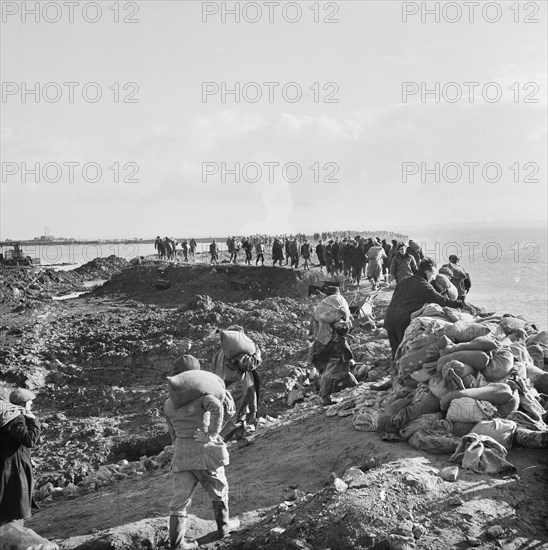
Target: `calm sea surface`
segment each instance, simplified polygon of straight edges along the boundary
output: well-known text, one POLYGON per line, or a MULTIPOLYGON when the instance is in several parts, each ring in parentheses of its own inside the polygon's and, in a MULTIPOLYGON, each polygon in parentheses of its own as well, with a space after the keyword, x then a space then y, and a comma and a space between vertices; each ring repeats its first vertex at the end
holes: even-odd
MULTIPOLYGON (((461 264, 471 275, 472 287, 467 301, 500 313, 509 313, 526 316, 528 320, 535 322, 545 331, 548 327, 548 257, 547 227, 533 228, 480 228, 425 230, 408 235, 421 244, 426 255, 435 258, 439 265, 446 263, 449 255, 456 254, 461 258, 461 264)), ((105 257, 113 254, 130 260, 135 257, 154 254, 154 244, 132 243, 104 243, 84 245, 46 245, 24 246, 25 253, 40 258, 42 265, 65 263, 80 265, 97 257, 105 257)), ((198 243, 198 252, 208 250, 209 243, 198 243)), ((224 250, 224 241, 219 241, 220 249, 224 250)))
POLYGON ((461 258, 460 263, 471 275, 472 287, 468 297, 468 301, 499 313, 510 313, 514 315, 524 315, 529 321, 536 322, 542 330, 548 329, 548 296, 547 227, 523 228, 487 228, 445 229, 423 231, 409 237, 421 243, 426 254, 436 259, 440 265, 446 262, 449 255, 456 254, 461 258))

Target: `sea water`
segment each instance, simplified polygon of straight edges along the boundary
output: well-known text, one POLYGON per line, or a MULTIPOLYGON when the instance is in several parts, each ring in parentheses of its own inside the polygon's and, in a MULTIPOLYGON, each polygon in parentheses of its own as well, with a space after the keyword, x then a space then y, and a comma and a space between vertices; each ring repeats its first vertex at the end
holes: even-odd
MULTIPOLYGON (((461 265, 471 274, 472 287, 468 297, 469 302, 501 314, 523 315, 544 330, 548 329, 548 294, 547 229, 545 225, 536 227, 484 228, 450 228, 424 229, 413 232, 408 231, 409 237, 419 242, 427 256, 433 257, 440 266, 448 261, 448 256, 452 254, 459 256, 461 265)), ((75 264, 66 268, 73 268, 97 257, 106 257, 112 254, 130 260, 135 257, 153 255, 155 251, 153 243, 123 243, 75 244, 68 245, 50 244, 24 245, 24 253, 40 258, 42 265, 66 263, 75 264)), ((198 242, 197 252, 208 252, 209 243, 198 242)), ((226 248, 224 241, 219 239, 218 244, 222 252, 226 248)))
POLYGON ((408 236, 420 243, 426 256, 433 257, 438 263, 438 267, 448 262, 448 255, 455 254, 460 257, 460 264, 470 273, 472 285, 467 301, 500 314, 524 315, 529 321, 534 322, 543 330, 548 329, 548 294, 547 229, 545 225, 536 227, 478 228, 462 228, 422 230, 408 236))

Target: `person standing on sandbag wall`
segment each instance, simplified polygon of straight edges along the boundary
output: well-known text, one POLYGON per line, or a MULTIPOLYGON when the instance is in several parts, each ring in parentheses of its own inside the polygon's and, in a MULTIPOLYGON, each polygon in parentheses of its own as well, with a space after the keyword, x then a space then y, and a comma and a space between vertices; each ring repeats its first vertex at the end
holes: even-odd
POLYGON ((34 477, 31 456, 31 449, 38 443, 41 427, 39 422, 31 411, 32 403, 36 396, 32 391, 19 388, 10 393, 9 402, 2 400, 0 403, 0 526, 12 522, 22 527, 25 519, 31 518, 31 508, 36 507, 33 496, 34 486, 34 477))
POLYGON ((228 450, 220 435, 224 416, 234 414, 234 402, 221 379, 209 372, 201 371, 199 361, 191 355, 184 355, 174 363, 172 376, 167 378, 170 396, 164 403, 164 413, 174 446, 174 453, 171 465, 173 484, 173 494, 170 504, 169 540, 171 550, 183 550, 197 548, 198 543, 184 541, 188 523, 188 510, 199 482, 212 499, 214 515, 220 539, 239 528, 240 522, 236 519, 229 519, 229 508, 228 504, 229 488, 224 468, 229 462, 228 450))
POLYGON ((471 287, 471 281, 469 273, 461 266, 459 257, 455 255, 449 255, 449 263, 443 265, 440 269, 440 273, 449 277, 450 281, 455 287, 457 290, 459 297, 465 297, 468 293, 471 287))
POLYGON ((234 324, 225 331, 220 331, 221 349, 214 355, 211 368, 213 373, 217 374, 225 383, 235 402, 236 412, 233 418, 226 423, 221 434, 225 441, 229 441, 233 437, 241 443, 246 443, 245 435, 257 427, 257 410, 260 391, 260 380, 257 369, 262 362, 261 352, 257 345, 244 333, 243 327, 234 324))

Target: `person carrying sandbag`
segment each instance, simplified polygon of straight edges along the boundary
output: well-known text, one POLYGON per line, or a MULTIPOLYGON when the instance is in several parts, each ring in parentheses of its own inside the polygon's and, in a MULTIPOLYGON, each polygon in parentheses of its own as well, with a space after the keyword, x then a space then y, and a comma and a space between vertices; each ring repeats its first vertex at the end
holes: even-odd
POLYGON ((31 458, 31 450, 38 442, 41 428, 40 423, 31 411, 32 402, 36 397, 34 393, 26 389, 19 388, 11 392, 9 396, 9 401, 0 400, 0 526, 12 522, 22 527, 25 519, 31 518, 31 508, 35 506, 33 497, 34 485, 34 476, 31 458))
POLYGON ((212 373, 200 370, 200 362, 192 355, 184 355, 174 363, 173 376, 168 377, 168 388, 170 396, 164 403, 164 412, 170 435, 174 444, 174 453, 171 465, 171 471, 173 483, 173 495, 170 502, 169 542, 171 550, 184 550, 198 547, 197 543, 184 541, 188 520, 187 513, 199 482, 211 498, 218 533, 221 538, 238 529, 240 524, 237 519, 230 520, 228 502, 229 487, 224 468, 229 462, 228 450, 220 435, 224 416, 234 413, 233 401, 222 380, 212 373))
POLYGON ((353 355, 347 341, 348 332, 352 325, 350 309, 345 298, 338 293, 327 297, 318 304, 313 315, 313 323, 314 339, 311 352, 311 361, 315 368, 321 373, 320 388, 320 394, 323 404, 328 405, 334 402, 330 395, 348 387, 353 387, 359 383, 349 370, 354 364, 353 355))
POLYGON ((440 273, 448 276, 451 282, 457 290, 459 297, 464 297, 469 291, 471 287, 471 281, 469 273, 459 264, 460 258, 455 255, 449 255, 449 263, 443 265, 440 269, 440 273))
POLYGON ((260 391, 260 379, 257 369, 262 362, 261 352, 257 345, 245 334, 243 328, 238 325, 233 325, 227 329, 219 331, 221 348, 213 357, 211 371, 216 374, 224 381, 234 400, 237 414, 226 424, 221 433, 222 437, 227 441, 234 437, 238 440, 244 441, 244 437, 247 431, 252 429, 248 425, 257 426, 257 410, 260 391))

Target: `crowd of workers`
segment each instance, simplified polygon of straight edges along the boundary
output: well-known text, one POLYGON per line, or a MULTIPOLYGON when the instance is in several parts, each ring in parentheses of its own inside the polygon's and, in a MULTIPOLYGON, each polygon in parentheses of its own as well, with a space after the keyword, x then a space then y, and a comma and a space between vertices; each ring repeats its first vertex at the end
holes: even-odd
MULTIPOLYGON (((258 368, 262 362, 261 350, 253 342, 253 349, 229 353, 222 345, 223 330, 219 332, 221 345, 208 364, 202 366, 193 355, 184 355, 173 363, 170 381, 181 377, 179 382, 185 390, 194 391, 197 381, 203 392, 190 402, 177 406, 170 395, 164 405, 164 413, 174 446, 172 464, 173 494, 170 504, 169 539, 172 550, 196 548, 198 544, 185 540, 188 523, 187 514, 197 487, 200 483, 211 498, 219 536, 223 537, 239 527, 239 521, 229 518, 227 478, 223 467, 229 462, 226 442, 232 438, 245 443, 245 436, 257 426, 257 413, 260 391, 258 368), (219 395, 203 390, 210 375, 222 382, 223 394, 219 395)), ((450 307, 467 308, 465 297, 471 285, 470 277, 454 255, 439 271, 433 259, 425 258, 420 246, 411 239, 408 244, 395 240, 389 245, 385 240, 358 237, 329 239, 325 245, 321 238, 314 250, 320 267, 328 275, 345 274, 358 281, 364 272, 375 291, 382 276, 392 281, 395 289, 384 320, 393 356, 401 342, 412 313, 428 302, 450 307)), ((0 478, 0 526, 10 522, 21 522, 31 516, 33 477, 30 450, 39 439, 40 424, 30 409, 35 396, 31 391, 18 389, 11 393, 8 400, 0 400, 0 455, 2 466, 0 478)), ((323 299, 315 309, 311 324, 310 363, 318 374, 316 381, 324 405, 332 403, 332 394, 358 383, 351 371, 355 364, 348 337, 352 322, 349 306, 339 291, 323 299)), ((281 240, 275 236, 271 243, 273 265, 291 262, 292 267, 298 267, 300 258, 304 259, 304 269, 310 269, 312 248, 306 237, 281 240)), ((254 243, 247 239, 242 242, 246 263, 251 264, 253 247, 257 255, 256 263, 264 264, 264 244, 261 239, 254 243)), ((155 246, 160 257, 168 257, 176 252, 172 239, 158 237, 155 246)), ((235 342, 251 341, 241 326, 235 325, 226 330, 236 335, 235 342)), ((193 255, 196 249, 196 240, 182 242, 183 253, 193 255)), ((232 261, 237 261, 236 243, 231 239, 228 248, 232 261)))
POLYGON ((197 241, 193 238, 189 240, 185 239, 180 243, 174 239, 167 237, 162 238, 157 236, 154 243, 154 247, 157 252, 159 259, 173 260, 179 252, 183 257, 184 261, 189 261, 189 256, 194 258, 197 246, 197 241), (177 245, 180 244, 181 246, 180 250, 177 250, 177 245))

